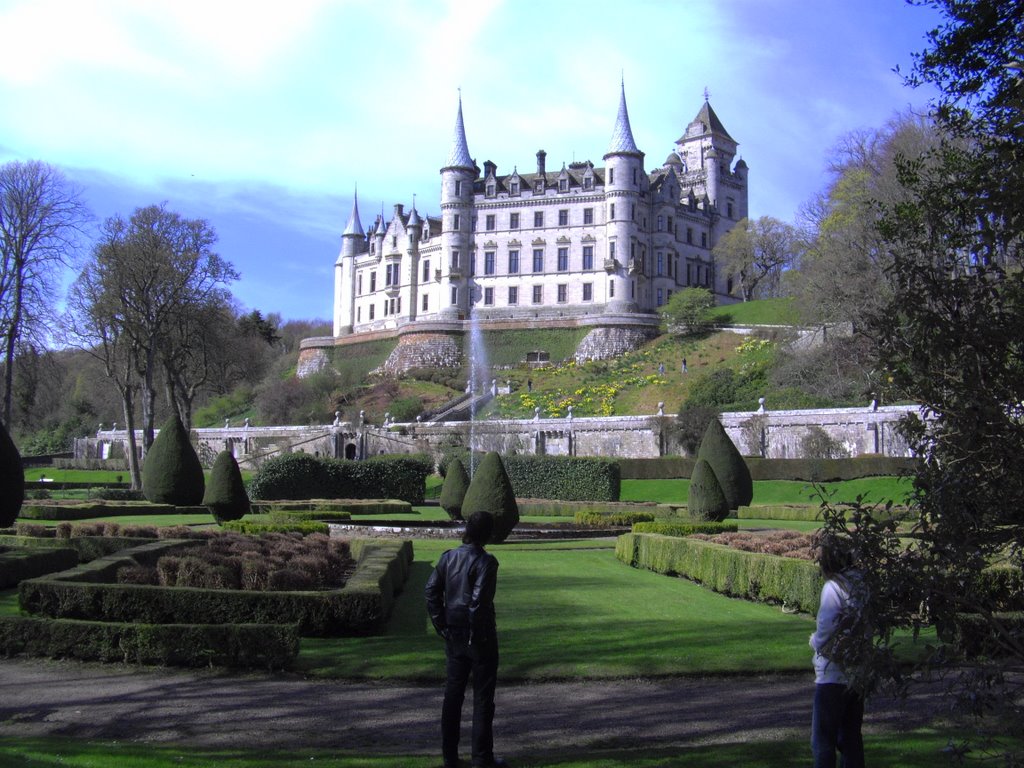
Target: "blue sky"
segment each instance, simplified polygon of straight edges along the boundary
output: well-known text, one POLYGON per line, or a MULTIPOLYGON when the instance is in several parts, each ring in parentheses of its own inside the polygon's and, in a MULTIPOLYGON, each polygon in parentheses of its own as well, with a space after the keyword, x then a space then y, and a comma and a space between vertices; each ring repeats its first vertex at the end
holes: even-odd
POLYGON ((704 90, 750 168, 750 214, 793 221, 801 205, 826 186, 828 152, 846 132, 880 126, 901 110, 923 109, 928 94, 905 88, 893 67, 907 69, 938 17, 931 11, 893 0, 424 0, 404 2, 353 0, 0 0, 0 161, 38 159, 58 166, 81 187, 98 220, 160 201, 188 216, 207 218, 220 235, 218 249, 243 275, 231 288, 244 307, 295 319, 330 318, 334 264, 357 184, 364 228, 383 207, 389 217, 395 202, 416 205, 421 214, 439 214, 439 170, 448 156, 460 88, 469 150, 479 164, 492 159, 502 170, 534 170, 536 150, 546 149, 548 168, 587 158, 602 166, 624 79, 632 129, 649 168, 658 167, 702 104, 704 90))

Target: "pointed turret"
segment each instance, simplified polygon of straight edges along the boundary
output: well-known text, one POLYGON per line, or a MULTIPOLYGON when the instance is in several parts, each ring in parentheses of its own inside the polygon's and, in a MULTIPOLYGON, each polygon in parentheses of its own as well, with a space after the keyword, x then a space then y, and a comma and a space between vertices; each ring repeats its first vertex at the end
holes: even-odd
POLYGON ((354 194, 352 211, 349 220, 343 233, 343 236, 353 235, 357 235, 361 238, 365 238, 365 234, 361 224, 358 208, 358 196, 357 191, 354 194))
POLYGON ((629 153, 640 154, 632 134, 626 103, 623 81, 621 87, 619 108, 611 140, 607 154, 629 153))
POLYGON ((445 166, 445 168, 465 168, 471 170, 475 168, 473 160, 469 152, 465 133, 462 109, 461 94, 460 94, 452 148, 445 166))

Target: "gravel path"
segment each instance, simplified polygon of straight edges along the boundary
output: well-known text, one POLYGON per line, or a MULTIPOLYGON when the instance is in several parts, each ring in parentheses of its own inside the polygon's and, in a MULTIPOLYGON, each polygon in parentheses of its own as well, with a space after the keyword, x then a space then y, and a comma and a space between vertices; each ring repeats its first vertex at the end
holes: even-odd
MULTIPOLYGON (((236 747, 272 749, 324 748, 371 753, 437 754, 441 687, 312 680, 289 674, 233 674, 213 670, 191 671, 34 660, 0 659, 0 737, 64 736, 87 739, 187 745, 198 747, 236 747)), ((809 730, 813 677, 809 675, 731 678, 640 680, 498 685, 495 747, 505 756, 567 750, 644 746, 657 747, 806 737, 809 730)), ((903 707, 893 701, 877 700, 869 703, 865 731, 900 730, 929 722, 939 703, 936 694, 922 693, 903 707)))

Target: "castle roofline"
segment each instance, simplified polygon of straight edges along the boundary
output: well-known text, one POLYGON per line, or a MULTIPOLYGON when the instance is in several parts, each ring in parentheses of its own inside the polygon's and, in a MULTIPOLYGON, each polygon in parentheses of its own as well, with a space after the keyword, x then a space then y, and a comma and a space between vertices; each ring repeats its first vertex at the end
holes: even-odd
POLYGON ((642 152, 637 148, 631 129, 626 102, 623 82, 621 86, 619 107, 613 132, 608 151, 605 156, 616 154, 632 154, 642 156, 642 152))
MULTIPOLYGON (((700 110, 695 118, 689 123, 688 128, 698 122, 702 127, 701 135, 714 134, 726 139, 734 144, 738 144, 729 134, 708 101, 706 99, 700 110)), ((689 130, 675 142, 682 143, 688 138, 689 130)))
POLYGON ((464 168, 468 170, 475 170, 476 166, 469 152, 465 133, 461 97, 461 93, 459 99, 457 117, 455 125, 452 148, 444 168, 464 168))

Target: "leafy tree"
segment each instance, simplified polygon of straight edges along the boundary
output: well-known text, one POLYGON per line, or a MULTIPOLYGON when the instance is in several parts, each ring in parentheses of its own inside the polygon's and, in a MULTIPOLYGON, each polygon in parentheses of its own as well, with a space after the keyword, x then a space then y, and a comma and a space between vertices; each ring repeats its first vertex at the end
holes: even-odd
POLYGON ((710 290, 703 288, 689 287, 674 292, 668 302, 658 309, 662 316, 662 321, 667 330, 672 333, 683 334, 696 333, 706 330, 711 324, 710 310, 715 306, 714 297, 710 290))
POLYGON ((502 543, 519 522, 519 512, 512 486, 500 456, 496 451, 487 453, 477 468, 464 497, 462 507, 462 514, 466 518, 478 511, 487 512, 494 516, 494 529, 489 543, 502 543))
POLYGON ((717 409, 709 406, 684 404, 681 408, 671 431, 671 435, 687 455, 696 455, 708 426, 712 420, 717 420, 719 413, 717 409))
POLYGON ((146 499, 151 502, 187 506, 196 506, 203 503, 205 480, 202 466, 179 416, 175 412, 162 427, 147 454, 143 468, 142 489, 146 499))
POLYGON ((730 507, 723 488, 710 464, 704 459, 698 459, 695 465, 690 484, 687 509, 691 518, 695 520, 720 521, 725 519, 729 513, 730 507))
POLYGON ((840 537, 852 523, 851 535, 870 598, 863 632, 849 634, 856 642, 840 643, 834 655, 865 689, 907 680, 892 662, 896 631, 932 623, 939 629, 938 659, 957 659, 964 649, 955 639, 969 625, 985 655, 961 667, 960 689, 979 714, 997 704, 1020 723, 1020 680, 1004 673, 1024 661, 1023 629, 997 610, 991 596, 989 567, 1001 564, 1020 569, 1024 553, 1024 470, 1024 420, 1020 406, 1024 401, 1024 273, 1021 269, 1024 222, 1024 89, 1020 75, 1024 32, 1024 9, 1020 0, 981 0, 971 3, 935 0, 924 4, 940 9, 944 21, 929 34, 929 48, 917 56, 909 84, 933 84, 940 91, 932 110, 948 139, 924 157, 903 157, 899 177, 909 196, 899 205, 884 207, 879 229, 891 264, 886 276, 892 299, 873 319, 889 398, 906 397, 921 402, 928 419, 906 422, 905 433, 923 460, 915 478, 913 506, 917 545, 905 549, 887 518, 868 507, 828 511, 825 529, 840 537))
POLYGON ((52 306, 55 286, 59 284, 59 271, 69 265, 78 247, 79 236, 90 216, 77 189, 55 168, 39 161, 6 163, 0 167, 0 335, 3 339, 4 380, 2 417, 4 424, 11 428, 14 364, 21 339, 32 337, 45 331, 54 315, 52 306))
POLYGON ((724 236, 714 248, 714 255, 724 272, 734 279, 733 292, 738 292, 744 301, 780 296, 783 271, 797 261, 798 241, 797 232, 792 226, 770 216, 764 216, 755 220, 743 219, 724 236))
POLYGON ((461 511, 464 499, 470 483, 469 477, 462 462, 459 458, 454 458, 447 466, 445 477, 440 497, 440 504, 452 520, 463 520, 461 511))
POLYGON ((709 423, 697 454, 698 458, 707 462, 710 466, 725 496, 729 509, 735 510, 740 506, 749 505, 753 495, 752 477, 744 459, 725 431, 720 421, 716 418, 709 423))
POLYGON ((250 502, 238 464, 231 452, 226 450, 219 453, 214 463, 201 503, 210 509, 212 516, 220 523, 240 519, 250 511, 250 502))
POLYGON ((0 527, 7 527, 12 525, 19 514, 24 498, 24 473, 21 456, 6 429, 0 423, 0 486, 3 490, 0 494, 0 527))

